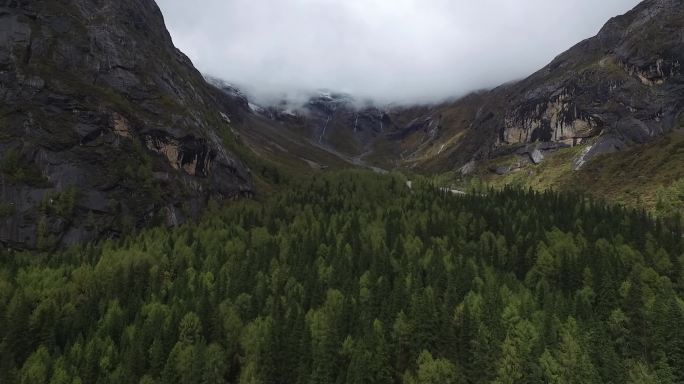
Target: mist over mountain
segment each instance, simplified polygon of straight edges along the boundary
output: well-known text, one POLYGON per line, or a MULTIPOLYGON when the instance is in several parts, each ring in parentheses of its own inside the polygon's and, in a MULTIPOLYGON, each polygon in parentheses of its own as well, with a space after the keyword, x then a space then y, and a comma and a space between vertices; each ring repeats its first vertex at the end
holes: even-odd
POLYGON ((283 99, 301 99, 303 94, 320 89, 349 93, 360 99, 370 98, 380 103, 394 102, 407 104, 440 101, 445 98, 461 96, 473 90, 493 87, 505 82, 522 78, 551 61, 554 57, 579 41, 596 34, 607 19, 627 11, 637 4, 638 0, 551 2, 540 0, 511 1, 419 0, 384 1, 295 0, 275 1, 263 0, 203 1, 201 6, 181 0, 159 0, 160 5, 176 45, 189 56, 202 72, 230 81, 260 103, 267 104, 283 99))

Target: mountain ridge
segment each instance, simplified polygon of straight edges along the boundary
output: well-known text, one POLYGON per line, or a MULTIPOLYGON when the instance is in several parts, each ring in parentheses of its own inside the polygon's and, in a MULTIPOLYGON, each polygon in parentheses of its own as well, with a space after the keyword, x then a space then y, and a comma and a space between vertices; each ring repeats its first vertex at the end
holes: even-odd
MULTIPOLYGON (((361 154, 382 159, 374 164, 394 168, 415 168, 433 172, 458 169, 471 162, 481 162, 514 152, 533 152, 536 148, 522 148, 538 143, 555 143, 543 146, 541 151, 554 151, 559 148, 583 145, 589 149, 574 161, 577 169, 594 157, 648 142, 669 132, 682 122, 683 98, 681 64, 684 47, 682 40, 684 3, 679 0, 646 0, 627 13, 610 19, 596 36, 586 39, 555 58, 546 66, 524 79, 507 83, 488 91, 475 92, 455 101, 425 106, 375 107, 376 121, 360 135, 355 123, 356 108, 343 108, 327 114, 329 106, 323 105, 323 113, 302 113, 304 121, 289 129, 301 132, 310 139, 329 137, 328 146, 352 156, 361 154), (642 41, 642 35, 650 38, 648 42, 642 41), (382 123, 383 132, 377 132, 382 123)), ((314 97, 302 108, 310 111, 314 97)))

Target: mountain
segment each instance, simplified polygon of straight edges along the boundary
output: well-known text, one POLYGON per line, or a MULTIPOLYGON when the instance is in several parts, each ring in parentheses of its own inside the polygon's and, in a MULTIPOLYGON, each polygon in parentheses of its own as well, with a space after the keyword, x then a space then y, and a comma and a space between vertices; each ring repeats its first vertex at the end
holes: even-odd
POLYGON ((0 76, 3 102, 0 111, 0 244, 14 248, 48 248, 117 235, 155 223, 175 225, 197 216, 211 199, 231 199, 267 191, 282 181, 324 170, 361 166, 380 171, 399 169, 440 176, 445 183, 462 183, 473 177, 494 184, 514 183, 542 188, 552 187, 592 191, 592 186, 606 186, 593 192, 611 198, 631 193, 636 203, 646 196, 652 206, 656 188, 683 177, 681 128, 684 123, 684 0, 646 0, 628 13, 610 20, 597 35, 574 46, 531 77, 435 105, 398 106, 376 105, 336 92, 314 92, 304 103, 258 106, 232 85, 215 78, 203 77, 173 44, 160 11, 153 0, 50 0, 20 1, 0 0, 0 76), (624 169, 630 172, 606 172, 602 169, 624 169))
MULTIPOLYGON (((274 156, 279 159, 298 158, 301 165, 307 165, 317 169, 332 167, 365 166, 376 169, 380 167, 389 169, 406 166, 404 161, 423 148, 423 143, 444 135, 443 123, 451 123, 458 118, 457 113, 447 113, 444 117, 435 111, 438 107, 377 105, 367 101, 361 101, 348 94, 321 91, 311 94, 303 103, 284 100, 274 105, 262 106, 251 103, 245 98, 245 110, 243 116, 249 123, 236 125, 241 134, 252 138, 250 146, 255 152, 267 153, 265 157, 274 156), (290 147, 295 142, 299 145, 298 149, 290 147)), ((239 93, 235 88, 218 79, 209 80, 227 95, 239 93)), ((474 96, 462 100, 475 100, 474 96)))
POLYGON ((0 4, 0 80, 1 87, 0 128, 0 243, 10 247, 50 247, 56 244, 68 245, 104 236, 110 236, 152 223, 176 224, 198 214, 209 198, 229 199, 252 194, 254 190, 249 170, 226 144, 237 147, 229 122, 232 114, 240 109, 239 100, 229 97, 207 84, 188 58, 174 47, 160 11, 153 0, 2 0, 0 4))
MULTIPOLYGON (((471 160, 484 160, 535 143, 555 143, 551 148, 582 145, 584 149, 575 162, 576 169, 597 155, 622 150, 633 145, 647 143, 674 130, 684 124, 684 77, 681 70, 684 59, 684 2, 680 0, 646 0, 627 14, 611 19, 595 37, 585 40, 553 60, 550 64, 526 79, 499 87, 485 95, 476 112, 467 119, 468 128, 462 140, 443 154, 447 165, 462 165, 471 160)), ((458 101, 451 108, 460 107, 458 101)))
POLYGON ((321 91, 310 96, 306 102, 300 105, 285 103, 265 108, 257 108, 255 112, 283 124, 291 129, 304 133, 314 145, 325 148, 347 158, 359 158, 372 150, 372 144, 390 128, 388 117, 383 109, 376 107, 369 103, 365 104, 359 102, 350 95, 339 93, 321 91))
MULTIPOLYGON (((675 131, 684 124, 684 77, 681 70, 684 60, 684 2, 680 0, 646 0, 626 14, 611 19, 597 35, 578 44, 526 79, 506 84, 492 90, 477 92, 457 100, 426 106, 365 106, 347 96, 331 94, 314 96, 300 108, 297 120, 270 113, 271 119, 285 128, 345 158, 387 168, 410 168, 429 173, 463 170, 466 174, 482 168, 490 169, 493 161, 504 157, 516 163, 534 166, 559 152, 572 151, 567 162, 569 170, 578 170, 598 156, 628 149, 652 142, 675 131)), ((508 166, 499 168, 501 174, 521 167, 508 166)))

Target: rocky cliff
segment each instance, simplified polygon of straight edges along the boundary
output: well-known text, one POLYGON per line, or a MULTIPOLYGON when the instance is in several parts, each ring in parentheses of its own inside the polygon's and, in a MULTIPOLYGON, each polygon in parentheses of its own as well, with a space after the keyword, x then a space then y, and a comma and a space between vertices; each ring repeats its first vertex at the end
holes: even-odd
MULTIPOLYGON (((595 37, 585 40, 556 58, 546 67, 524 80, 502 86, 483 95, 476 109, 460 123, 463 136, 446 150, 439 159, 432 158, 428 161, 445 168, 462 166, 472 160, 481 160, 516 151, 534 151, 529 144, 544 143, 541 150, 552 150, 564 146, 584 145, 581 156, 575 159, 576 169, 597 155, 621 150, 633 145, 647 143, 684 124, 684 0, 646 0, 626 14, 611 19, 595 37)), ((473 101, 463 100, 441 108, 454 109, 473 101)))
POLYGON ((226 97, 207 84, 186 56, 175 48, 165 27, 162 15, 154 0, 0 0, 0 223, 0 242, 5 246, 21 248, 66 245, 118 233, 152 223, 176 224, 198 213, 210 197, 229 199, 251 194, 253 190, 249 171, 224 145, 233 139, 230 126, 235 100, 226 97))

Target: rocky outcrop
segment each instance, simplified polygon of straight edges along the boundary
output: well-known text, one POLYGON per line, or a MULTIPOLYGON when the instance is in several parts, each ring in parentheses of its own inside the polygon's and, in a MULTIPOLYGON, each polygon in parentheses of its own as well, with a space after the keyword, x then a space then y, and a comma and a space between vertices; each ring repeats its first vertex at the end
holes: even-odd
MULTIPOLYGON (((574 165, 580 167, 596 156, 649 142, 684 124, 684 37, 684 0, 646 0, 626 14, 611 19, 596 36, 581 42, 556 58, 548 65, 528 78, 443 105, 426 107, 416 116, 413 108, 391 117, 398 122, 404 113, 417 122, 424 122, 434 116, 456 115, 459 119, 442 119, 439 125, 439 134, 427 139, 435 149, 420 152, 419 166, 429 170, 456 170, 469 162, 483 160, 515 152, 519 148, 535 143, 554 143, 569 146, 581 145, 583 154, 574 165)), ((400 138, 401 144, 419 150, 425 143, 400 138)))
POLYGON ((557 58, 545 68, 524 81, 495 91, 506 95, 507 103, 497 106, 505 110, 497 140, 490 144, 494 146, 541 141, 561 142, 571 145, 586 144, 584 155, 574 164, 579 167, 596 155, 623 149, 632 145, 645 143, 676 128, 680 122, 684 112, 684 77, 679 63, 684 59, 684 0, 647 0, 625 15, 617 17, 608 22, 598 35, 579 44, 557 58))
POLYGON ((189 59, 174 47, 159 10, 153 0, 0 0, 0 158, 2 174, 0 180, 0 204, 12 208, 0 210, 0 241, 5 247, 26 248, 66 245, 116 234, 153 223, 177 224, 199 213, 209 197, 233 199, 253 191, 248 170, 225 145, 237 145, 229 123, 240 107, 235 99, 220 97, 195 69, 189 59))
POLYGON ((583 139, 595 136, 600 132, 601 121, 579 109, 578 105, 573 101, 573 96, 562 88, 559 95, 552 96, 548 99, 542 98, 523 103, 507 113, 504 122, 504 126, 498 145, 504 145, 534 142, 538 141, 547 142, 552 141, 575 145, 583 139))

